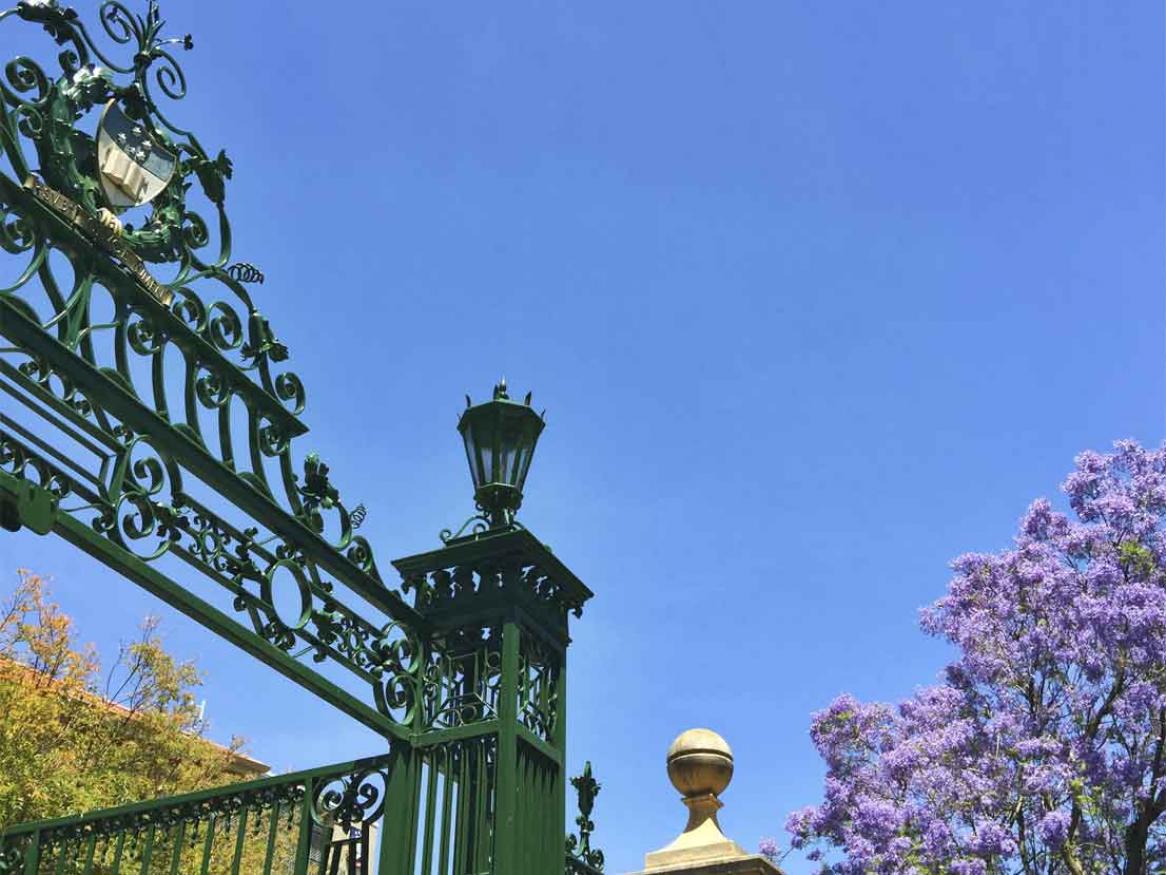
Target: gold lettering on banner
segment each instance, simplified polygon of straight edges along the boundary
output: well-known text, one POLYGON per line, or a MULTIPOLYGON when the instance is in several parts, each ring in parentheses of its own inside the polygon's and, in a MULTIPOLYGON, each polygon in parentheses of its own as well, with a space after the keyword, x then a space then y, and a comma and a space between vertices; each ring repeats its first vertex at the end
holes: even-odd
POLYGON ((173 298, 172 290, 162 285, 148 272, 141 257, 122 240, 120 223, 110 214, 96 217, 66 196, 46 185, 37 176, 28 176, 23 185, 35 198, 71 224, 93 242, 118 260, 142 287, 161 304, 168 306, 173 298))

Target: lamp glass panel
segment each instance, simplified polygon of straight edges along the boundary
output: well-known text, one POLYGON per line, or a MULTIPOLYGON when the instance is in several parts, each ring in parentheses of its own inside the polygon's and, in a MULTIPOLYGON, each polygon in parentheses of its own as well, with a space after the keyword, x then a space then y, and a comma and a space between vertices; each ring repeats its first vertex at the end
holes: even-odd
POLYGON ((514 485, 515 481, 515 461, 519 448, 518 442, 512 439, 516 437, 512 428, 508 430, 507 439, 502 448, 502 465, 499 474, 499 481, 514 485))
POLYGON ((463 430, 462 435, 468 463, 471 471, 471 475, 474 483, 475 489, 481 485, 481 472, 478 462, 476 446, 473 437, 473 431, 472 427, 468 427, 463 430))
POLYGON ((523 488, 532 460, 535 442, 537 438, 537 433, 532 432, 524 442, 523 451, 518 461, 518 469, 516 476, 515 484, 519 489, 523 488))
POLYGON ((495 482, 496 476, 495 470, 497 425, 496 418, 492 416, 488 417, 483 416, 475 425, 475 430, 478 437, 479 452, 482 466, 482 485, 495 482))

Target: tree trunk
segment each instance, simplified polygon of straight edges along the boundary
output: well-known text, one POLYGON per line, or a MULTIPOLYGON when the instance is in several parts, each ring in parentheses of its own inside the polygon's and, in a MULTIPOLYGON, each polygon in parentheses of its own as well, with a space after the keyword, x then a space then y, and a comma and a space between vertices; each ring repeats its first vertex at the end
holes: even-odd
POLYGON ((1126 860, 1123 875, 1147 875, 1145 855, 1149 831, 1149 825, 1144 814, 1127 827, 1124 839, 1126 860))

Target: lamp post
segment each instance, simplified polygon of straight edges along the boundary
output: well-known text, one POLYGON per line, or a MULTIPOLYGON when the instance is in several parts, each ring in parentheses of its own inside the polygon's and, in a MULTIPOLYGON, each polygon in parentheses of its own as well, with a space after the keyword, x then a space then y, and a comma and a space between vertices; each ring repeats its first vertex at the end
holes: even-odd
POLYGON ((475 503, 491 529, 502 528, 512 525, 516 511, 521 505, 524 485, 538 439, 545 425, 543 415, 536 413, 530 406, 531 394, 521 403, 510 400, 504 378, 494 388, 492 400, 474 406, 467 395, 467 408, 459 418, 458 429, 462 436, 475 490, 475 503))
MULTIPOLYGON (((567 694, 566 669, 570 616, 579 617, 592 593, 578 577, 527 528, 514 522, 536 445, 544 426, 543 416, 531 409, 529 394, 521 403, 511 400, 502 381, 489 401, 475 406, 470 399, 458 422, 472 476, 478 512, 457 533, 441 532, 442 547, 393 561, 403 580, 401 588, 427 626, 419 660, 424 672, 411 713, 420 733, 433 732, 441 744, 416 744, 401 753, 391 772, 399 781, 387 795, 386 810, 415 813, 387 819, 381 872, 412 872, 422 859, 427 867, 444 823, 453 823, 449 847, 456 848, 455 871, 518 875, 550 875, 568 868, 575 875, 598 875, 600 856, 590 845, 590 816, 570 850, 565 847, 567 694), (456 786, 457 803, 436 804, 436 776, 444 774, 445 787, 456 786), (442 752, 449 742, 454 755, 442 752)), ((587 789, 586 812, 598 788, 587 789)))

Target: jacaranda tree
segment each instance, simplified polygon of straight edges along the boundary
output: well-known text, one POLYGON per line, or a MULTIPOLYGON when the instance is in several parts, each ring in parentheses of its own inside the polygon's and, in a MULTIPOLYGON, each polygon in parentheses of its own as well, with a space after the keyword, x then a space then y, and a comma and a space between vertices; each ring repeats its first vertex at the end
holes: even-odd
POLYGON ((948 594, 922 613, 923 631, 950 641, 959 651, 939 685, 923 689, 896 707, 842 696, 813 718, 812 739, 828 766, 823 803, 793 813, 786 824, 795 844, 834 873, 1121 873, 1139 875, 1166 871, 1166 449, 1146 450, 1133 442, 1120 442, 1112 454, 1082 453, 1064 486, 1073 514, 1060 513, 1044 500, 1035 501, 1024 516, 1013 548, 996 554, 969 554, 956 559, 948 594))

